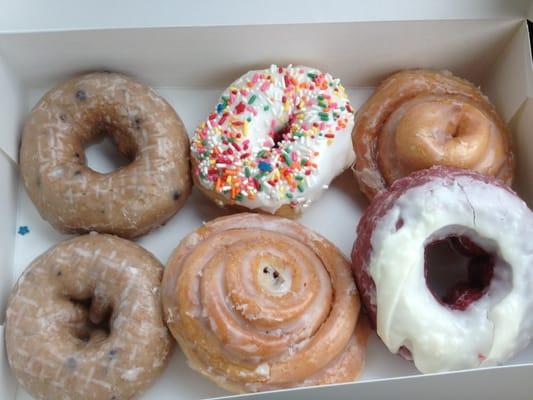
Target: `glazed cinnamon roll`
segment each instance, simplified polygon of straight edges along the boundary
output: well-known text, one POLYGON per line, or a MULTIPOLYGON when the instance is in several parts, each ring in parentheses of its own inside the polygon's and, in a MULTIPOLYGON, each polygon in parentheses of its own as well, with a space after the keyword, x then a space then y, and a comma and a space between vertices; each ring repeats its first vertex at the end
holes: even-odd
POLYGON ((335 246, 322 237, 299 224, 284 218, 244 213, 217 219, 206 224, 185 238, 171 255, 163 277, 163 310, 169 328, 179 343, 191 366, 228 390, 236 392, 260 391, 280 388, 352 381, 357 377, 363 366, 368 331, 366 321, 359 317, 360 304, 348 262, 335 246))
POLYGON ((392 75, 382 82, 371 97, 358 112, 352 138, 356 154, 355 175, 363 192, 370 200, 380 191, 385 189, 396 180, 418 170, 428 168, 434 165, 443 165, 474 170, 483 174, 495 177, 509 185, 512 181, 514 165, 510 142, 510 135, 504 123, 486 97, 472 84, 445 71, 441 72, 426 70, 406 70, 392 75))

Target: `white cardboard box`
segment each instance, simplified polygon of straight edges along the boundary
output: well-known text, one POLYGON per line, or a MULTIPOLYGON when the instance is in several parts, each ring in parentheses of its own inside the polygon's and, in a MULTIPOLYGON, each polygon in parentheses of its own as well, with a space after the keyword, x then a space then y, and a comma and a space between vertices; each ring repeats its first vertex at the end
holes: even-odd
MULTIPOLYGON (((330 72, 344 83, 355 106, 362 104, 378 81, 393 71, 411 67, 445 68, 480 85, 509 124, 514 135, 518 172, 515 188, 531 207, 533 203, 533 131, 533 73, 526 19, 507 11, 482 13, 483 18, 473 18, 470 9, 466 15, 471 19, 453 19, 252 25, 228 26, 204 26, 43 31, 0 33, 0 261, 0 324, 4 322, 6 300, 10 289, 23 269, 38 255, 67 236, 59 234, 40 218, 20 182, 16 163, 20 132, 24 118, 45 90, 75 73, 103 69, 127 72, 152 85, 177 109, 190 134, 212 108, 222 89, 243 72, 272 64, 307 64, 330 72), (30 233, 24 236, 17 235, 17 226, 30 227, 30 233)), ((533 398, 533 345, 503 367, 421 376, 409 362, 389 353, 373 333, 368 350, 367 365, 359 381, 355 383, 254 395, 256 399, 393 398, 533 398)), ((322 198, 306 211, 300 222, 323 234, 348 255, 355 237, 356 224, 367 203, 359 193, 350 174, 346 173, 335 181, 322 198)), ((182 237, 205 221, 225 213, 195 191, 184 208, 167 225, 137 241, 164 262, 182 237)), ((143 395, 141 399, 195 399, 228 395, 188 368, 180 351, 176 349, 162 377, 143 395)), ((30 399, 10 374, 2 344, 0 354, 0 391, 2 399, 30 399)), ((88 151, 90 165, 102 171, 113 169, 113 163, 99 148, 91 147, 88 151)), ((0 325, 0 339, 3 344, 3 325, 0 325)))

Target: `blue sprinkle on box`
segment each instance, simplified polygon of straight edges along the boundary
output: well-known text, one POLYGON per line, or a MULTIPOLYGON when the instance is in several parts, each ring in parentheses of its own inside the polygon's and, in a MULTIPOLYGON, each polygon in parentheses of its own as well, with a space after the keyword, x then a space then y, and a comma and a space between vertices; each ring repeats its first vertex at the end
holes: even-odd
POLYGON ((18 234, 23 236, 29 233, 30 231, 28 227, 29 226, 20 226, 18 230, 18 234))

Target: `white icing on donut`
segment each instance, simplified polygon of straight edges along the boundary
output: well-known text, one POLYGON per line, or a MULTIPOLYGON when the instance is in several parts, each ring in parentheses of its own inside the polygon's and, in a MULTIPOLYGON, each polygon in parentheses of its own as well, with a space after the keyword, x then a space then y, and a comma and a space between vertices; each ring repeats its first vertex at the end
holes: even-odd
POLYGON ((354 162, 355 158, 350 136, 354 123, 354 115, 343 87, 338 80, 313 68, 298 66, 279 67, 272 65, 270 69, 250 71, 235 81, 223 93, 213 113, 197 129, 191 145, 192 156, 196 166, 194 174, 203 187, 220 195, 230 204, 236 203, 251 209, 259 209, 272 213, 287 203, 299 211, 316 199, 335 177, 354 162), (284 138, 274 141, 277 132, 288 128, 284 138))
POLYGON ((451 183, 439 178, 409 190, 402 195, 376 225, 371 241, 373 251, 368 268, 376 287, 377 317, 377 332, 391 352, 398 352, 402 345, 408 348, 418 369, 425 373, 493 365, 506 361, 529 343, 533 329, 533 296, 533 274, 531 268, 533 264, 533 214, 520 199, 501 187, 490 185, 466 176, 459 176, 451 183), (486 249, 494 252, 500 260, 494 267, 494 275, 486 294, 463 311, 454 310, 440 304, 427 287, 424 272, 424 246, 431 240, 434 233, 446 234, 446 227, 463 227, 466 232, 472 230, 485 240, 478 242, 486 249), (396 223, 401 216, 404 225, 396 230, 396 223))

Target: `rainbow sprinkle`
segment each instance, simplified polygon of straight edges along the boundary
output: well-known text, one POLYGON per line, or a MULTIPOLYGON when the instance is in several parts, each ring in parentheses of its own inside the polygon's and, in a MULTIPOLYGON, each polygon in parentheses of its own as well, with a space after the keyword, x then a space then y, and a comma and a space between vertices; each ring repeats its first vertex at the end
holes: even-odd
POLYGON ((296 205, 305 199, 305 190, 312 185, 318 166, 316 161, 320 154, 321 143, 332 144, 337 133, 348 126, 354 112, 338 79, 314 69, 296 66, 280 67, 273 65, 269 69, 249 72, 237 80, 223 93, 211 114, 196 130, 191 145, 191 153, 197 167, 193 172, 205 187, 223 195, 230 204, 238 202, 253 202, 257 196, 296 205))

